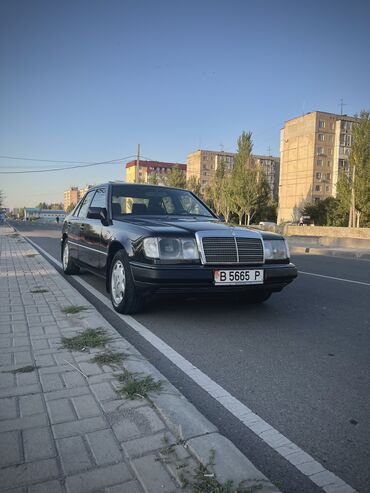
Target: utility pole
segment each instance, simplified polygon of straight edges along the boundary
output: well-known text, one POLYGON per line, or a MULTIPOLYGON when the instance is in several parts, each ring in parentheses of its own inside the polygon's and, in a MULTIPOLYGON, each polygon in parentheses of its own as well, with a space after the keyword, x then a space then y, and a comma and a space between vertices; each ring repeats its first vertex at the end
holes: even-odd
POLYGON ((139 173, 140 155, 140 144, 138 144, 137 151, 137 159, 136 163, 135 178, 135 183, 139 183, 139 173))
POLYGON ((269 144, 268 149, 268 156, 271 156, 271 148, 269 144))

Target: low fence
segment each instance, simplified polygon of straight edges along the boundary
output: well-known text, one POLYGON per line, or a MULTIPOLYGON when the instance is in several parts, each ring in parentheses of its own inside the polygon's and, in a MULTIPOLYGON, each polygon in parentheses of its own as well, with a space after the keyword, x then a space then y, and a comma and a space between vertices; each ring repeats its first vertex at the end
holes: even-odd
POLYGON ((353 238, 370 240, 370 228, 354 228, 338 227, 316 226, 297 226, 285 225, 283 230, 283 234, 289 236, 302 236, 319 237, 342 238, 353 238))

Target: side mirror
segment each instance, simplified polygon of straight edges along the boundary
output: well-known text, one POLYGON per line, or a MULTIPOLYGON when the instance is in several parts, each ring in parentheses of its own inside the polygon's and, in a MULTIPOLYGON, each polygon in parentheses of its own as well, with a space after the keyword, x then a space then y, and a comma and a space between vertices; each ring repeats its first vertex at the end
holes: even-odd
POLYGON ((87 218, 90 219, 100 219, 103 225, 107 225, 108 223, 108 215, 107 210, 106 208, 96 207, 89 207, 87 214, 87 218))
POLYGON ((225 222, 225 218, 223 214, 219 214, 218 217, 220 221, 225 222))

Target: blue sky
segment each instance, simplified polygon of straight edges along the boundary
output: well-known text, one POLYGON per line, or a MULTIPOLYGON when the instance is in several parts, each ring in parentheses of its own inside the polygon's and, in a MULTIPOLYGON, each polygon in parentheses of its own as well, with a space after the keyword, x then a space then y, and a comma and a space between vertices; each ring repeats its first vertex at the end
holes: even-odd
MULTIPOLYGON (((344 98, 346 114, 352 114, 370 106, 370 2, 363 0, 342 1, 206 0, 119 0, 3 0, 0 4, 0 155, 74 161, 105 161, 135 154, 139 142, 144 156, 157 160, 186 163, 187 154, 199 148, 234 150, 237 138, 243 130, 253 132, 255 153, 266 154, 270 145, 272 154, 279 155, 279 130, 287 119, 315 110, 340 112, 339 99, 344 98)), ((124 162, 91 168, 36 174, 0 175, 0 187, 7 196, 6 205, 12 207, 62 200, 64 189, 70 186, 124 178, 124 162)), ((0 171, 49 168, 57 164, 0 159, 0 171)))

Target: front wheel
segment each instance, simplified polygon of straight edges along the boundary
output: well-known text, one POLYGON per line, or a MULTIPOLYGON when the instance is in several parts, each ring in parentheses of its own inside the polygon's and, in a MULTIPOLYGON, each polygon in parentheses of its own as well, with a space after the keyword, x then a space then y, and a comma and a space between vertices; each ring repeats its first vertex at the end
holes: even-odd
POLYGON ((129 262, 125 253, 123 250, 119 250, 114 257, 112 261, 110 273, 110 292, 112 304, 116 311, 123 314, 129 314, 138 312, 142 307, 143 304, 142 299, 138 294, 135 288, 134 282, 130 267, 129 262))
POLYGON ((80 269, 75 263, 71 257, 67 238, 63 243, 62 256, 62 262, 63 272, 68 275, 78 274, 80 269))
POLYGON ((267 291, 262 291, 258 292, 259 291, 255 292, 247 293, 245 297, 245 301, 250 304, 257 304, 262 303, 268 300, 273 292, 267 291))

